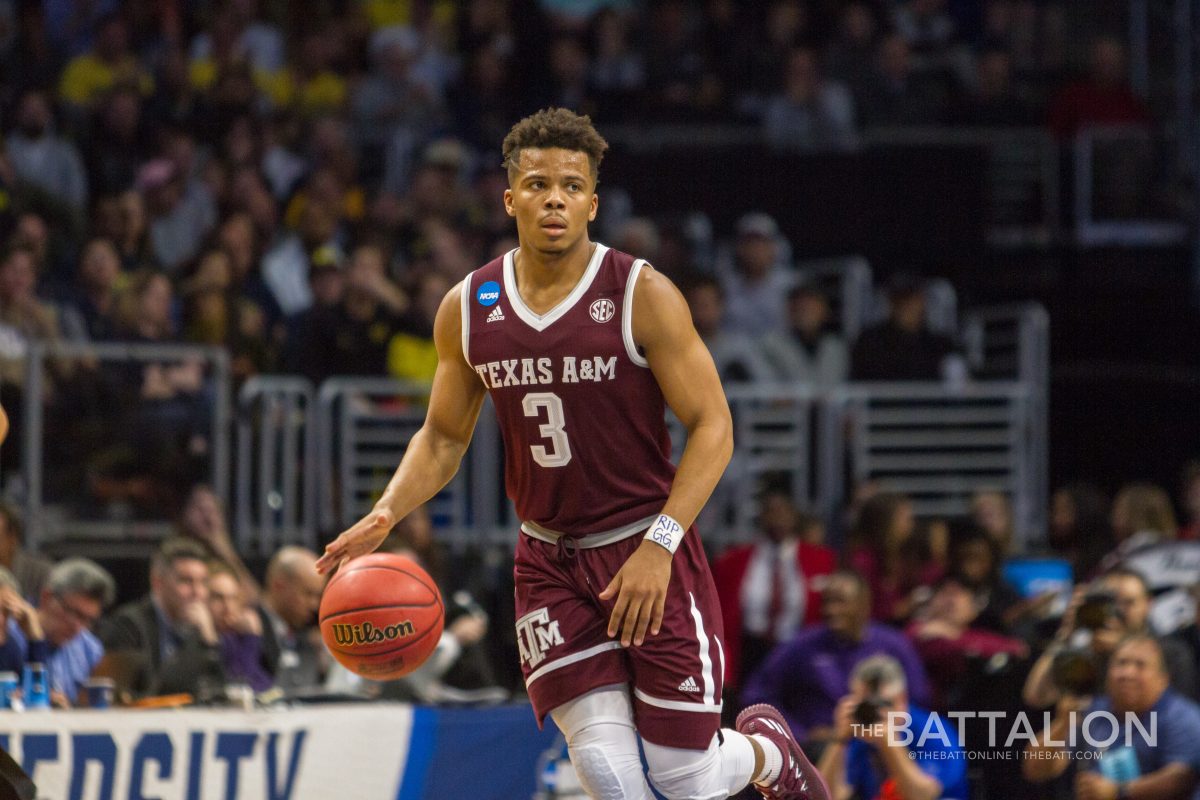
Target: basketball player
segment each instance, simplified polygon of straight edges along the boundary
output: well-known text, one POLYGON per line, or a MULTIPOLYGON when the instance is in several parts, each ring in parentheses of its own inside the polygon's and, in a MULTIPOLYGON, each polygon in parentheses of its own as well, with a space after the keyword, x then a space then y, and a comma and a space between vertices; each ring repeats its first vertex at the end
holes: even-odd
POLYGON ((506 489, 522 521, 515 559, 517 635, 525 681, 539 724, 548 713, 564 734, 579 780, 592 798, 652 799, 637 748, 641 736, 651 782, 665 798, 725 798, 753 783, 768 799, 827 800, 828 792, 775 709, 759 705, 742 711, 735 730, 719 730, 724 659, 718 602, 700 538, 691 527, 733 452, 730 414, 712 359, 693 327, 685 301, 672 283, 643 261, 589 240, 588 223, 597 216, 596 174, 607 145, 586 118, 560 108, 541 111, 515 125, 502 144, 509 182, 503 202, 518 226, 519 247, 475 271, 445 297, 436 316, 435 337, 439 358, 427 417, 373 511, 329 544, 317 567, 322 571, 377 548, 395 523, 446 485, 460 466, 487 391, 496 407, 505 446, 506 489), (678 471, 670 463, 664 401, 689 431, 678 471))

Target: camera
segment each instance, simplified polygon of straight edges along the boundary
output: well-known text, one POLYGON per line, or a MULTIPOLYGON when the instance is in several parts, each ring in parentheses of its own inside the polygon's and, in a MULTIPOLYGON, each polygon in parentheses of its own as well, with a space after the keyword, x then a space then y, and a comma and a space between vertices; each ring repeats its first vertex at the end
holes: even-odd
POLYGON ((1076 612, 1076 627, 1094 631, 1103 628, 1110 619, 1119 618, 1119 613, 1116 603, 1116 598, 1113 593, 1105 591, 1096 591, 1087 593, 1076 612))
POLYGON ((854 724, 866 726, 871 726, 883 722, 883 712, 892 705, 881 698, 873 696, 862 700, 855 707, 852 715, 854 724))
POLYGON ((1055 686, 1062 692, 1077 696, 1088 696, 1096 694, 1101 685, 1101 668, 1097 658, 1090 651, 1081 649, 1066 649, 1055 654, 1051 664, 1051 678, 1055 686))

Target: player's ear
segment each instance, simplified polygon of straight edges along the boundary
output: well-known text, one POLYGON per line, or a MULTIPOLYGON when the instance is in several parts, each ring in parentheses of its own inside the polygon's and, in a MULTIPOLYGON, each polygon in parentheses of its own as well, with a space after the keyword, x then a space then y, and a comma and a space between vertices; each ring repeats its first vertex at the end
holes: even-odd
POLYGON ((593 222, 596 218, 598 209, 598 194, 592 193, 588 219, 593 222))
POLYGON ((513 194, 511 189, 506 189, 503 196, 503 200, 506 212, 510 217, 515 217, 515 210, 513 204, 513 194))

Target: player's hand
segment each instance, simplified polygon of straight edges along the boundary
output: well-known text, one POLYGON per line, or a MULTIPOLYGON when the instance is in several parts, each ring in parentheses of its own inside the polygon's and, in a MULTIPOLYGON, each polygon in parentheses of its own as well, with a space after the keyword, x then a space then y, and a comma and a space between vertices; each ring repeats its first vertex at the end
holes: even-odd
POLYGON ((643 644, 648 629, 653 636, 659 633, 664 613, 666 596, 671 573, 672 553, 654 542, 643 541, 617 572, 610 583, 599 596, 602 601, 617 597, 608 628, 608 635, 615 638, 620 632, 621 644, 625 647, 643 644))
POLYGON ((392 511, 386 508, 377 508, 361 519, 326 546, 324 554, 315 562, 318 574, 325 574, 346 561, 374 551, 383 541, 397 522, 392 511))
POLYGON ((1118 793, 1118 785, 1113 781, 1095 772, 1080 772, 1076 779, 1076 800, 1116 800, 1118 793))

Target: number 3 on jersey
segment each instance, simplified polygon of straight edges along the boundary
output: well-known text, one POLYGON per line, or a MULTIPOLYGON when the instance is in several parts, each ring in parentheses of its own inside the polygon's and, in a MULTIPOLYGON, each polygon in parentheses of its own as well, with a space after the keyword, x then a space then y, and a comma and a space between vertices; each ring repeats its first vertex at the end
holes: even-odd
POLYGON ((539 434, 550 442, 549 447, 539 444, 530 446, 531 453, 535 462, 542 467, 551 468, 563 467, 569 463, 572 457, 569 443, 565 429, 565 418, 561 399, 556 394, 549 392, 539 392, 526 394, 522 401, 522 406, 525 416, 540 419, 542 410, 546 411, 546 423, 539 426, 539 434))

